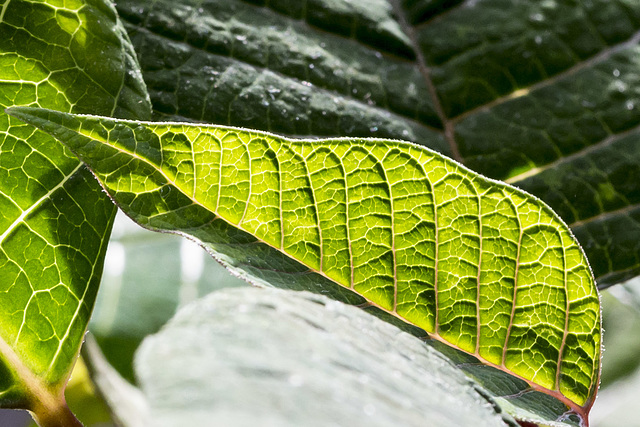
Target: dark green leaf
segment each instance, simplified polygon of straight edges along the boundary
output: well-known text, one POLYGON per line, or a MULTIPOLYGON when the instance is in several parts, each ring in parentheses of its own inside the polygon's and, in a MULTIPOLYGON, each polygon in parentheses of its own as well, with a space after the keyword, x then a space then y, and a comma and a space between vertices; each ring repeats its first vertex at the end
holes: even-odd
POLYGON ((471 168, 493 178, 506 179, 546 201, 570 225, 589 257, 600 286, 604 287, 640 274, 640 72, 640 3, 634 0, 552 1, 485 0, 481 1, 403 0, 350 1, 242 0, 122 0, 117 3, 137 50, 157 116, 254 128, 293 135, 328 136, 377 136, 410 140, 452 156, 471 168))

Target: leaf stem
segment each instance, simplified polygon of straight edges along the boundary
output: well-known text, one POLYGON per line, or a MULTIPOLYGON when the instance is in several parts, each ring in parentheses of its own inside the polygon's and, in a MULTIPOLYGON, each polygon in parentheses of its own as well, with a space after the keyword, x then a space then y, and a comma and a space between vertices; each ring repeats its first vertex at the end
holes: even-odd
POLYGON ((44 402, 40 401, 36 403, 30 411, 37 424, 41 427, 83 427, 83 425, 70 410, 63 396, 61 398, 54 401, 44 402))

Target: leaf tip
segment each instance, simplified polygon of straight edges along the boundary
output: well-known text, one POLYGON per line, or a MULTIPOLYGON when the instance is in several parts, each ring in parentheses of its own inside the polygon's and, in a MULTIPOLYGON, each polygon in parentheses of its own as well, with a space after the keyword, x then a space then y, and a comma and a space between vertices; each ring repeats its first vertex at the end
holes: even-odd
POLYGON ((57 139, 65 143, 69 142, 72 135, 68 132, 79 128, 80 123, 77 118, 70 114, 63 112, 36 107, 22 106, 13 106, 5 109, 7 114, 16 118, 23 122, 36 127, 53 136, 57 139))
POLYGON ((23 106, 13 106, 5 109, 5 113, 18 119, 26 123, 45 130, 47 124, 54 122, 60 123, 63 118, 70 115, 60 112, 37 107, 23 106))

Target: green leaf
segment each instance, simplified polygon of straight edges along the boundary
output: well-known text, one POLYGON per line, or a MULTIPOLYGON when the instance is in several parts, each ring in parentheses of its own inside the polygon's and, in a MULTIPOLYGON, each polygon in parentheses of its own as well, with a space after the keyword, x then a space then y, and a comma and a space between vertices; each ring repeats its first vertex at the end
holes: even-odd
POLYGON ((121 0, 117 6, 135 45, 157 117, 246 127, 299 136, 367 136, 403 139, 426 145, 492 178, 506 179, 546 201, 572 229, 589 258, 601 288, 640 275, 640 50, 640 2, 628 0, 552 1, 483 0, 474 2, 430 0, 356 1, 226 0, 121 0))
MULTIPOLYGON (((0 406, 31 409, 42 422, 55 421, 55 407, 64 406, 63 391, 78 353, 93 305, 102 269, 102 263, 115 209, 89 172, 69 150, 48 135, 9 116, 2 111, 0 115, 0 248, 0 406)), ((100 0, 60 2, 5 0, 0 7, 0 104, 3 108, 12 105, 40 106, 75 112, 87 112, 131 118, 149 118, 150 105, 131 45, 111 3, 100 0)))
POLYGON ((353 303, 370 304, 428 332, 431 336, 477 357, 486 364, 509 372, 567 404, 577 414, 585 418, 597 391, 600 362, 600 310, 597 290, 584 254, 564 223, 543 202, 511 186, 485 178, 428 149, 401 141, 356 139, 298 140, 235 128, 164 123, 141 123, 89 116, 78 116, 42 109, 15 107, 9 113, 45 130, 67 144, 89 166, 118 205, 134 220, 149 229, 169 231, 192 237, 247 281, 288 288, 328 292, 337 298, 353 303))
POLYGON ((218 291, 183 308, 160 332, 145 339, 136 357, 136 369, 141 389, 150 409, 147 425, 168 426, 250 425, 293 426, 361 425, 376 426, 496 426, 518 426, 510 416, 496 412, 468 378, 437 351, 420 340, 360 310, 314 294, 277 290, 245 288, 218 291), (180 387, 189 383, 189 394, 180 387))

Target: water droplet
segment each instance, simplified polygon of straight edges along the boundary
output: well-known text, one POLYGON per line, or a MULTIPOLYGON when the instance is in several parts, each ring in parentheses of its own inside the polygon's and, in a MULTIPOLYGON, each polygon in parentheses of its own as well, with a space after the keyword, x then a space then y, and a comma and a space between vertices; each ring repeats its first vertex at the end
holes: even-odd
POLYGON ((405 129, 405 130, 402 131, 402 136, 407 137, 409 135, 409 131, 405 129))
POLYGON ((627 101, 626 103, 626 107, 629 111, 630 110, 634 109, 635 106, 633 101, 627 101))
POLYGON ((208 74, 214 76, 218 75, 219 73, 216 69, 210 66, 205 66, 201 69, 204 74, 208 74))
POLYGON ((536 36, 534 40, 537 45, 540 45, 542 42, 542 37, 540 36, 536 36))
POLYGON ((303 385, 304 383, 304 379, 301 375, 295 374, 293 374, 289 376, 288 380, 289 384, 293 387, 299 387, 303 385))
POLYGON ((530 15, 529 18, 532 21, 536 22, 540 22, 544 21, 545 18, 543 14, 539 13, 537 13, 530 15))
POLYGON ((309 64, 309 68, 312 69, 316 68, 315 67, 314 64, 309 64))
POLYGON ((378 131, 378 127, 377 126, 373 126, 368 129, 372 132, 376 132, 378 131))
POLYGON ((614 69, 613 72, 613 76, 618 77, 620 76, 620 71, 618 69, 614 69))
POLYGON ((374 405, 370 403, 368 404, 366 404, 363 409, 366 416, 371 416, 375 415, 376 409, 374 405))
POLYGON ((614 83, 615 88, 620 92, 625 92, 627 88, 628 87, 626 83, 620 80, 616 80, 614 83))

